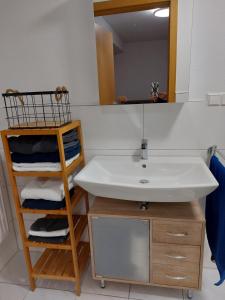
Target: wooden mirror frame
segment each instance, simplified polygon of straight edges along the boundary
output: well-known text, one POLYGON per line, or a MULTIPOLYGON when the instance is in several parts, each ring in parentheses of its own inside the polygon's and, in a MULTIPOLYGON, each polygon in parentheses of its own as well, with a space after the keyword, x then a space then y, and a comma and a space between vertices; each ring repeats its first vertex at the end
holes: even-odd
POLYGON ((169 47, 168 51, 169 55, 168 64, 168 102, 172 103, 176 102, 175 89, 176 91, 176 67, 177 45, 177 30, 178 8, 178 0, 112 0, 99 2, 94 3, 94 16, 101 16, 122 13, 139 11, 151 9, 159 7, 161 8, 166 7, 170 7, 169 28, 169 47))

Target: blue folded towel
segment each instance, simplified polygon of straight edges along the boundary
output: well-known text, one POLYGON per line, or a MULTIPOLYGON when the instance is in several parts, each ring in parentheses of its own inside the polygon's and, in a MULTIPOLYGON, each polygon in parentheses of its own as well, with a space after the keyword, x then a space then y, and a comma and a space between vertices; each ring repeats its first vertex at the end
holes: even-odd
MULTIPOLYGON (((28 163, 47 162, 51 162, 55 163, 60 161, 60 158, 58 150, 57 152, 45 153, 38 153, 30 154, 12 153, 11 156, 13 162, 18 163, 28 163)), ((67 160, 75 156, 79 153, 80 153, 80 144, 79 144, 75 147, 71 147, 67 149, 63 150, 65 151, 65 160, 67 160)))
POLYGON ((225 278, 225 168, 216 156, 212 156, 210 164, 210 169, 212 173, 218 182, 219 186, 214 192, 207 196, 206 201, 206 228, 208 240, 212 255, 215 260, 220 276, 220 280, 214 285, 218 286, 224 282, 225 278))

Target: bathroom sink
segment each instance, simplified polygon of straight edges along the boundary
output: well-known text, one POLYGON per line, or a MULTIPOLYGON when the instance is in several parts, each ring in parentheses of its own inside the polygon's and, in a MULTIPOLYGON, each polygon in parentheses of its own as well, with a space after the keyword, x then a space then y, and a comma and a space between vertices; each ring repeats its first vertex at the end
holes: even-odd
POLYGON ((216 189, 218 184, 202 158, 198 157, 151 157, 147 160, 141 160, 135 157, 119 156, 96 156, 76 175, 75 179, 76 183, 90 193, 96 196, 145 202, 186 202, 198 199, 207 195, 216 189))

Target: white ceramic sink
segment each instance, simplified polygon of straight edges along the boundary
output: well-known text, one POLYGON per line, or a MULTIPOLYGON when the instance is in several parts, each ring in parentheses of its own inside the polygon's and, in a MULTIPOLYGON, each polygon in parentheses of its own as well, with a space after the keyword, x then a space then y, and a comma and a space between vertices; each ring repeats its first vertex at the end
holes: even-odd
POLYGON ((198 199, 205 196, 215 190, 218 184, 202 158, 198 157, 151 157, 146 161, 132 157, 120 156, 98 156, 93 159, 79 172, 75 178, 76 183, 90 193, 96 196, 136 201, 159 202, 186 202, 198 199))

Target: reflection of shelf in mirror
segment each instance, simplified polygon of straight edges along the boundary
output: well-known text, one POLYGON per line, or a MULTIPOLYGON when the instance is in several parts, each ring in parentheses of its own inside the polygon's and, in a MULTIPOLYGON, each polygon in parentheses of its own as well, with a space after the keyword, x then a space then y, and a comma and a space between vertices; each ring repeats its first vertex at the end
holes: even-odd
POLYGON ((156 100, 152 100, 148 99, 142 100, 128 100, 124 102, 118 103, 119 104, 125 105, 128 104, 146 104, 153 103, 151 104, 158 103, 169 103, 167 102, 169 101, 165 100, 159 98, 156 100))

